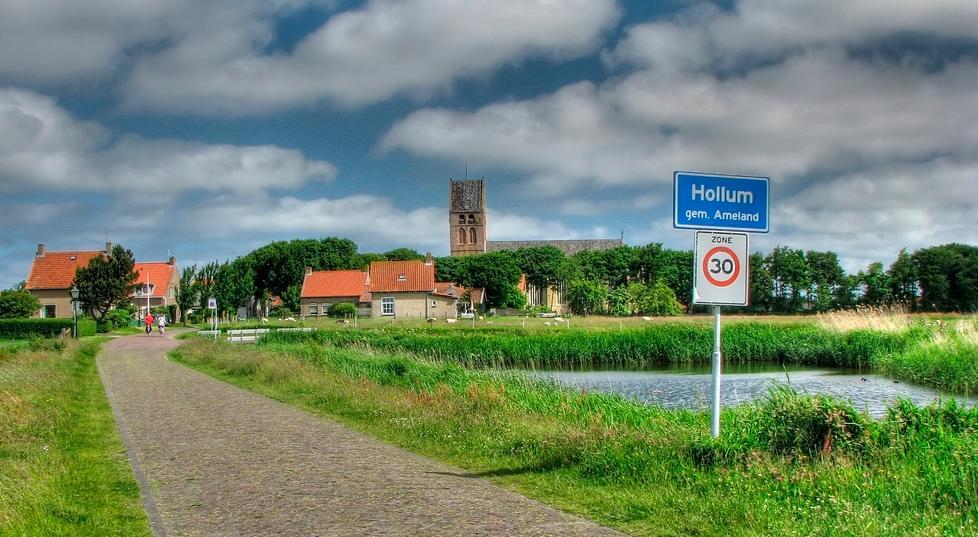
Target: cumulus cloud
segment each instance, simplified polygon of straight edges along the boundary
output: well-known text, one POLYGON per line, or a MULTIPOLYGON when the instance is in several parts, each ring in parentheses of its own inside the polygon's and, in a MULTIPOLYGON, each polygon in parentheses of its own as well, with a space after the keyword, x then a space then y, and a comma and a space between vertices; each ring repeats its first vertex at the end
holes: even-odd
POLYGON ((47 84, 97 80, 110 74, 143 51, 165 48, 174 42, 210 35, 217 39, 220 33, 228 30, 258 40, 267 40, 270 21, 309 6, 330 6, 333 0, 237 0, 232 2, 185 0, 144 0, 125 2, 114 0, 5 0, 0 25, 0 76, 11 82, 47 84))
POLYGON ((600 37, 620 16, 615 0, 511 0, 492 2, 471 2, 459 0, 373 0, 361 9, 336 14, 287 53, 264 53, 272 37, 272 21, 253 20, 251 25, 217 27, 176 40, 174 45, 139 58, 123 92, 131 106, 207 114, 245 115, 325 100, 355 107, 384 100, 398 94, 424 95, 450 88, 453 82, 463 77, 484 76, 502 65, 531 57, 564 58, 592 51, 601 45, 600 37))
MULTIPOLYGON (((759 237, 758 244, 770 247, 780 243, 848 252, 851 263, 861 263, 866 255, 956 240, 974 240, 978 216, 973 209, 974 176, 978 162, 978 114, 973 89, 978 83, 978 60, 967 52, 926 57, 953 41, 978 46, 978 6, 963 2, 780 2, 772 0, 743 0, 727 12, 707 4, 696 5, 674 19, 638 25, 627 30, 624 39, 602 55, 617 75, 602 83, 580 82, 532 99, 494 103, 471 111, 436 108, 418 109, 392 126, 379 145, 383 151, 404 150, 414 154, 526 174, 528 192, 560 199, 615 186, 662 198, 652 229, 638 233, 660 240, 672 208, 668 203, 672 172, 681 169, 772 176, 775 214, 772 237, 759 237)), ((584 213, 589 206, 563 201, 564 214, 584 213)), ((589 207, 601 211, 601 202, 589 207)))
POLYGON ((334 166, 327 162, 306 159, 302 153, 273 146, 235 146, 175 140, 155 140, 133 135, 114 136, 110 131, 97 123, 78 120, 47 96, 14 88, 0 88, 0 155, 0 190, 11 192, 32 189, 102 191, 134 195, 174 195, 187 190, 226 191, 253 191, 257 189, 300 187, 310 181, 332 179, 336 173, 334 166))

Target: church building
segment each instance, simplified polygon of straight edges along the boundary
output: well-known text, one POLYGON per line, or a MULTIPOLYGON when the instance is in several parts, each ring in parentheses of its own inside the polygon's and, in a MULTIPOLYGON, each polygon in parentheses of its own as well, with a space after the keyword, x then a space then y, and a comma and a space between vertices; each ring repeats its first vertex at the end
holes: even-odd
MULTIPOLYGON (((528 240, 524 241, 488 241, 486 213, 487 199, 484 178, 472 180, 450 180, 449 219, 450 243, 451 257, 462 256, 507 250, 513 251, 525 248, 552 246, 560 250, 566 255, 570 256, 582 251, 601 251, 610 249, 623 245, 623 239, 528 240)), ((563 309, 560 289, 537 289, 530 285, 524 290, 530 306, 547 306, 559 312, 563 309)))

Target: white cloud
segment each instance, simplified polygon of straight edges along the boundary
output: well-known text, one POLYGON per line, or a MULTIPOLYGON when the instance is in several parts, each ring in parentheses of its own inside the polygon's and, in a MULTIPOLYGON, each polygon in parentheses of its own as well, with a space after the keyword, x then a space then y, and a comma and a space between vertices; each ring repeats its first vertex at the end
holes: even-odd
POLYGON ((214 38, 223 31, 230 31, 256 40, 267 39, 269 20, 311 5, 331 5, 332 0, 246 0, 201 2, 196 0, 135 0, 131 1, 105 0, 5 0, 0 18, 0 77, 23 83, 59 83, 99 80, 111 74, 142 49, 164 47, 175 41, 200 39, 209 35, 214 38))
MULTIPOLYGON (((933 40, 940 38, 978 41, 978 5, 970 2, 792 2, 744 0, 728 13, 701 3, 675 19, 633 26, 615 49, 603 53, 609 67, 621 72, 599 85, 583 81, 533 99, 496 103, 471 111, 428 108, 413 112, 390 128, 379 148, 527 174, 527 192, 565 199, 579 192, 624 187, 668 200, 673 170, 682 169, 772 176, 775 215, 772 236, 758 236, 757 246, 788 244, 805 249, 831 249, 842 252, 850 269, 858 269, 867 259, 891 257, 903 246, 914 248, 957 240, 976 242, 978 166, 978 110, 973 92, 978 83, 978 64, 972 56, 945 56, 936 64, 913 47, 873 54, 873 47, 889 37, 896 44, 905 36, 933 40)), ((636 233, 653 241, 667 235, 669 203, 660 203, 651 230, 636 233)), ((603 210, 600 203, 558 202, 569 215, 603 210)))
POLYGON ((87 191, 105 191, 137 197, 145 193, 155 197, 195 189, 211 191, 249 191, 272 188, 299 188, 311 180, 331 180, 337 172, 328 162, 305 159, 301 152, 272 146, 246 146, 218 145, 176 140, 154 140, 132 135, 115 137, 105 128, 96 123, 76 120, 52 99, 33 92, 11 88, 0 88, 0 157, 0 190, 67 189, 87 191))
POLYGON ((328 100, 352 107, 384 100, 398 94, 424 95, 448 89, 459 78, 484 76, 503 65, 532 57, 564 58, 592 51, 601 45, 600 35, 616 21, 619 14, 615 0, 510 0, 491 2, 472 2, 460 0, 372 0, 362 9, 336 14, 288 53, 262 53, 272 36, 272 21, 252 20, 250 25, 214 27, 176 39, 175 45, 140 58, 123 89, 128 105, 174 111, 208 114, 245 115, 328 100))

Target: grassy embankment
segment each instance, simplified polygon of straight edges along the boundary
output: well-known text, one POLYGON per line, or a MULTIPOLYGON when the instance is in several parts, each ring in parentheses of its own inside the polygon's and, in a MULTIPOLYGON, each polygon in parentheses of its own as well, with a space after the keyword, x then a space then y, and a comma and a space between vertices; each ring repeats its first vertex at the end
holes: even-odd
POLYGON ((140 503, 138 486, 132 475, 114 419, 96 370, 95 357, 103 338, 91 338, 67 346, 55 340, 9 341, 0 344, 0 535, 21 536, 151 536, 149 523, 140 503))
POLYGON ((339 348, 308 340, 271 338, 258 347, 231 346, 201 339, 188 341, 176 354, 178 360, 232 382, 341 421, 409 449, 444 460, 542 500, 637 535, 973 535, 978 529, 978 412, 953 405, 921 409, 902 401, 883 420, 870 420, 843 402, 776 391, 764 402, 723 410, 724 438, 717 443, 709 438, 709 415, 701 411, 669 411, 598 393, 580 393, 506 374, 465 370, 453 361, 431 362, 412 357, 339 348))

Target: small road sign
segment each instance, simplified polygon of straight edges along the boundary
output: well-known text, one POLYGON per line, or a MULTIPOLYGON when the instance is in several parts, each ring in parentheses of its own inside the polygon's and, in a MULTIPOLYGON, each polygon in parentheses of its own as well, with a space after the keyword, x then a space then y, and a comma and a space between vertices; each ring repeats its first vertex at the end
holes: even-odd
POLYGON ((212 297, 208 298, 208 308, 211 309, 217 309, 217 302, 216 298, 212 297))
POLYGON ((695 273, 693 295, 693 303, 698 304, 738 306, 746 306, 748 302, 749 278, 748 235, 744 233, 733 233, 698 231, 696 235, 695 248, 695 273))
POLYGON ((769 232, 769 179, 762 177, 736 176, 676 171, 674 175, 674 228, 680 228, 743 231, 765 233, 769 232))

